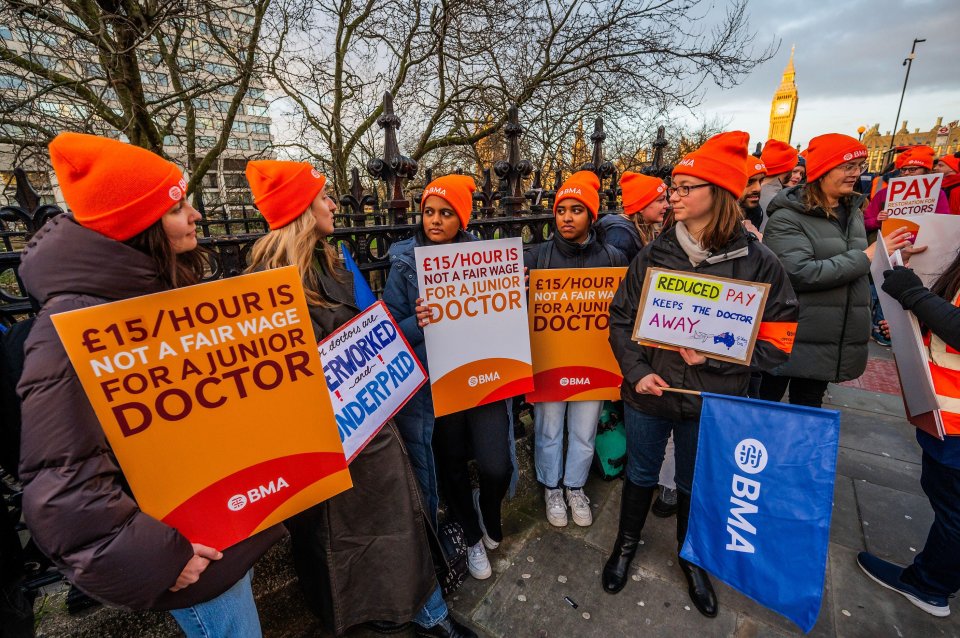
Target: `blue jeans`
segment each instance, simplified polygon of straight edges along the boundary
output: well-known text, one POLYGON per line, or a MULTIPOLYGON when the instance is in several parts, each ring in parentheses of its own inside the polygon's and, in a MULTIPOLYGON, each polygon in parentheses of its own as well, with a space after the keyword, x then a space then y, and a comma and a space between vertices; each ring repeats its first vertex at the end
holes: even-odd
POLYGON ((434 626, 446 618, 449 612, 446 604, 443 598, 439 584, 435 589, 425 605, 417 614, 413 621, 418 625, 424 628, 429 628, 434 626))
POLYGON ((948 596, 960 590, 960 470, 940 463, 924 451, 922 459, 921 486, 928 498, 935 515, 925 546, 915 559, 913 564, 906 568, 902 576, 903 580, 930 594, 948 596))
POLYGON ((252 569, 227 591, 213 599, 187 608, 169 611, 188 638, 228 638, 241 636, 255 638, 262 636, 259 618, 251 587, 252 569))
POLYGON ((672 431, 674 442, 674 454, 676 466, 675 479, 677 489, 686 494, 691 493, 699 430, 699 420, 678 421, 647 415, 624 402, 627 445, 627 458, 626 473, 628 480, 640 487, 655 487, 658 483, 667 442, 672 431))
POLYGON ((548 488, 559 487, 561 479, 567 488, 582 488, 586 482, 594 453, 596 432, 603 401, 571 401, 567 402, 543 402, 534 404, 535 426, 535 461, 538 480, 548 488), (566 463, 563 457, 563 440, 565 421, 568 436, 566 463))

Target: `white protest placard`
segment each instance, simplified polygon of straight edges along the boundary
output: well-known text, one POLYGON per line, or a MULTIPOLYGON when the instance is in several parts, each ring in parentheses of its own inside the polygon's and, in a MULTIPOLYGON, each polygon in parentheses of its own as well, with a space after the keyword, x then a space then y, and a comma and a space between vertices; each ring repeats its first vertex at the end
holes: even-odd
POLYGON ((881 229, 882 235, 888 236, 898 228, 904 227, 912 232, 914 245, 927 247, 925 251, 910 256, 909 265, 920 278, 925 286, 930 288, 955 258, 960 247, 960 215, 925 213, 908 217, 890 218, 883 222, 881 229))
POLYGON ((769 290, 769 284, 728 279, 695 273, 648 268, 646 274, 633 335, 633 339, 644 345, 691 348, 710 358, 749 365, 769 290))
POLYGON ((387 309, 383 301, 378 301, 318 344, 323 369, 344 453, 350 464, 363 448, 419 389, 426 381, 426 373, 387 309))
POLYGON ((887 186, 887 194, 884 208, 891 218, 935 212, 936 207, 940 192, 943 175, 938 172, 915 176, 891 178, 887 186))
MULTIPOLYGON (((877 238, 877 246, 871 266, 871 275, 875 283, 879 300, 890 332, 891 346, 893 351, 905 406, 908 417, 912 424, 943 440, 943 426, 938 414, 940 407, 935 393, 927 355, 927 349, 923 342, 919 324, 914 314, 906 310, 881 288, 885 271, 892 269, 893 264, 888 256, 882 234, 877 238), (928 413, 934 418, 916 419, 928 413)), ((903 265, 898 254, 895 263, 903 265)))
POLYGON ((518 238, 465 242, 415 248, 415 254, 420 295, 431 312, 431 320, 424 331, 435 415, 440 416, 522 394, 533 389, 533 374, 522 257, 522 241, 518 238))

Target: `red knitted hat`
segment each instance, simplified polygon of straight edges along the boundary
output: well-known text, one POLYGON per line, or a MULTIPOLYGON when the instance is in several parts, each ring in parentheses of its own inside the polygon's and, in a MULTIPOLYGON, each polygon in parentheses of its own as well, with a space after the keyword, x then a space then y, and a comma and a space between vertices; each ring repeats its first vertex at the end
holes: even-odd
POLYGON ((596 174, 591 171, 578 171, 570 176, 562 185, 555 195, 553 210, 555 215, 559 203, 565 199, 574 199, 582 203, 589 211, 593 220, 597 220, 599 207, 599 195, 600 181, 596 174))
POLYGON ((732 131, 718 134, 712 137, 696 150, 686 155, 676 166, 673 171, 672 176, 685 175, 701 178, 730 192, 737 198, 741 196, 748 180, 746 172, 746 160, 748 153, 749 134, 742 131, 732 131))
POLYGON ((798 151, 787 143, 778 140, 770 139, 765 144, 761 153, 761 159, 766 167, 768 175, 778 175, 792 171, 798 161, 798 151))
POLYGON ((186 183, 181 170, 176 165, 145 149, 112 139, 92 135, 67 132, 57 135, 49 145, 51 161, 66 202, 79 224, 117 241, 125 241, 145 230, 159 219, 186 194, 186 183))
POLYGON ((658 198, 666 190, 667 186, 661 179, 629 171, 625 171, 619 180, 622 191, 622 201, 624 214, 631 215, 637 213, 658 198))
POLYGON ((746 173, 748 180, 753 177, 759 174, 767 174, 767 169, 761 158, 758 158, 752 155, 748 155, 746 159, 745 166, 746 173))
POLYGON ((316 197, 326 186, 326 178, 309 163, 271 160, 255 160, 248 162, 245 173, 256 205, 268 223, 271 230, 276 230, 289 224, 306 211, 316 197))
POLYGON ((956 172, 960 173, 960 158, 953 154, 941 156, 938 161, 942 162, 948 166, 956 172))
POLYGON ((898 169, 905 167, 922 167, 932 171, 935 153, 934 149, 929 146, 923 145, 919 145, 910 147, 898 155, 895 160, 895 167, 898 169))
POLYGON ((421 200, 421 209, 429 196, 438 196, 450 205, 460 220, 462 229, 466 228, 469 222, 473 207, 473 194, 476 190, 476 185, 472 177, 455 174, 451 174, 432 180, 424 190, 421 200))
POLYGON ((806 166, 808 182, 813 182, 835 167, 853 160, 865 158, 867 154, 867 148, 856 139, 843 134, 829 133, 812 138, 807 148, 806 166))

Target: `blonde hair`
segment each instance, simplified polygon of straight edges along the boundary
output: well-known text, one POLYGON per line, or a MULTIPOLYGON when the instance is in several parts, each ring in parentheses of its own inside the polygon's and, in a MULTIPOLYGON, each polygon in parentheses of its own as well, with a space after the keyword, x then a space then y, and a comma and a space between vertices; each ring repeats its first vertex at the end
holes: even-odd
POLYGON ((639 234, 642 246, 644 246, 654 239, 662 231, 662 223, 659 222, 650 224, 643 222, 640 211, 630 216, 639 234))
POLYGON ((336 269, 344 267, 335 248, 322 237, 312 214, 307 210, 288 225, 271 231, 256 241, 251 249, 250 264, 245 272, 289 266, 296 266, 300 274, 308 304, 312 306, 332 307, 340 304, 325 298, 321 293, 320 274, 318 266, 339 281, 336 269), (323 253, 322 258, 315 254, 319 244, 323 253))

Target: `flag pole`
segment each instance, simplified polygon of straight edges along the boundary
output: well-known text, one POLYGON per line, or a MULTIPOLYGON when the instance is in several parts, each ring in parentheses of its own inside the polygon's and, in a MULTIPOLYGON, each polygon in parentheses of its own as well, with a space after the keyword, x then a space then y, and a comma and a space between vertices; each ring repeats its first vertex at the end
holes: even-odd
POLYGON ((700 396, 702 392, 697 391, 679 388, 664 387, 660 387, 661 390, 667 392, 672 392, 700 396))

